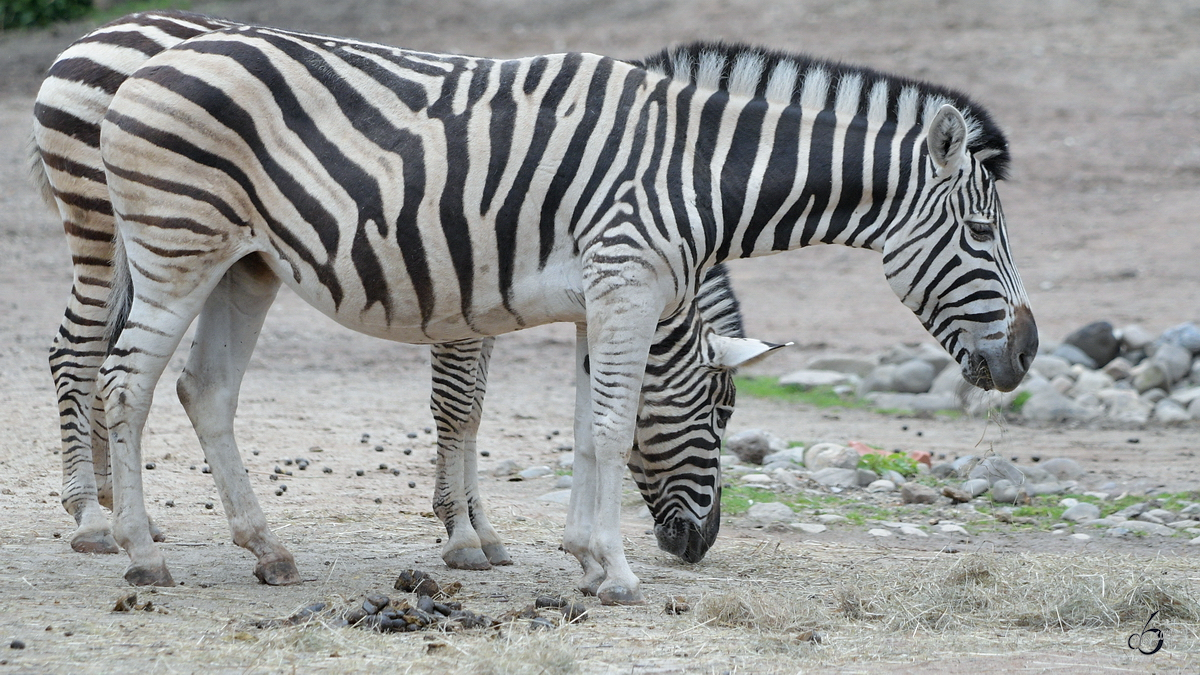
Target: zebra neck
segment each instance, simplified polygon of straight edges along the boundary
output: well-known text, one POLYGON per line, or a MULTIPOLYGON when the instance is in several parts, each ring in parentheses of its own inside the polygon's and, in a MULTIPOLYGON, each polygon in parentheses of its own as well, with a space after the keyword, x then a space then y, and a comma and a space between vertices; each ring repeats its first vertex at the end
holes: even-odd
POLYGON ((893 224, 904 221, 925 181, 925 162, 925 134, 920 124, 903 125, 865 113, 839 112, 836 108, 773 104, 759 98, 732 104, 726 92, 715 92, 700 106, 695 175, 696 201, 705 234, 714 237, 707 248, 713 261, 760 256, 816 244, 839 244, 882 251, 885 231, 893 224), (703 223, 707 211, 713 222, 703 223))

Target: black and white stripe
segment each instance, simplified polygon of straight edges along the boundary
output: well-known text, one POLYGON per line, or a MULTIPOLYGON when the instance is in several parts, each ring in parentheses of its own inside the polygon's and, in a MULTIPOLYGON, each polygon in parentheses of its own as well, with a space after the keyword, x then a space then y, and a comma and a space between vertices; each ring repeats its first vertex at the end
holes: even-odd
POLYGON ((714 45, 675 49, 641 67, 590 54, 564 54, 503 61, 413 52, 342 39, 255 27, 239 27, 201 35, 151 58, 114 96, 102 128, 104 164, 129 281, 114 286, 119 311, 109 323, 118 333, 102 376, 115 462, 118 516, 134 564, 127 577, 142 584, 168 581, 165 564, 146 533, 136 460, 148 396, 168 353, 230 267, 255 258, 328 316, 356 330, 399 341, 435 343, 481 338, 552 320, 587 325, 578 365, 590 360, 591 395, 582 398, 576 436, 588 481, 574 494, 564 545, 584 566, 583 587, 610 603, 639 601, 638 582, 625 561, 619 535, 620 472, 635 433, 636 410, 655 330, 661 321, 687 311, 705 268, 726 258, 755 256, 823 242, 879 249, 891 287, 981 387, 1013 388, 1036 350, 1036 332, 1007 245, 994 183, 1007 156, 1003 138, 978 106, 936 87, 821 62, 714 45))
MULTIPOLYGON (((49 200, 63 210, 72 205, 76 215, 65 223, 69 246, 77 255, 74 297, 103 296, 108 293, 113 225, 97 146, 72 146, 72 138, 99 138, 99 122, 118 86, 147 58, 187 38, 235 24, 185 12, 150 12, 135 14, 101 28, 72 45, 53 66, 37 103, 41 161, 33 173, 50 189, 49 200), (70 180, 81 176, 89 180, 81 183, 70 180)), ((439 458, 434 507, 449 531, 443 556, 451 566, 477 568, 510 562, 501 541, 486 519, 475 481, 474 438, 480 415, 491 344, 491 338, 433 346, 433 413, 438 426, 439 458), (461 521, 474 531, 454 533, 461 521)), ((690 470, 687 463, 666 466, 665 460, 700 446, 715 457, 723 424, 712 423, 713 409, 732 407, 727 368, 713 371, 700 353, 670 360, 671 367, 647 375, 646 386, 660 407, 668 400, 691 400, 696 408, 686 412, 697 420, 707 420, 707 428, 694 431, 707 439, 667 448, 661 440, 671 436, 654 432, 659 423, 653 415, 641 414, 640 425, 651 432, 647 448, 654 460, 641 458, 641 445, 635 444, 631 466, 653 466, 654 481, 638 481, 660 527, 686 533, 702 530, 714 534, 719 526, 719 504, 712 506, 720 482, 690 470), (694 496, 685 514, 691 528, 682 528, 663 505, 684 492, 694 496), (678 371, 693 371, 689 387, 704 388, 708 378, 725 382, 710 396, 695 396, 679 387, 683 380, 678 371)), ((108 492, 106 429, 102 409, 94 410, 91 422, 96 433, 89 450, 88 437, 76 435, 81 400, 80 383, 91 386, 99 363, 67 358, 76 355, 58 345, 61 339, 73 344, 102 340, 103 321, 88 321, 67 310, 51 360, 64 397, 64 503, 82 527, 71 539, 76 550, 116 552, 106 521, 84 518, 82 514, 98 510, 96 495, 108 492), (95 481, 88 490, 94 467, 95 481)), ((711 269, 697 296, 701 313, 719 336, 743 337, 737 305, 723 268, 711 269)), ((655 345, 663 354, 673 354, 681 343, 677 323, 697 332, 706 330, 703 322, 688 320, 681 314, 659 329, 672 343, 655 345)), ((683 546, 701 557, 713 538, 683 546)), ((669 427, 681 412, 677 407, 663 422, 669 427)), ((103 299, 91 304, 102 308, 103 299)), ((699 335, 687 335, 694 343, 699 335)))

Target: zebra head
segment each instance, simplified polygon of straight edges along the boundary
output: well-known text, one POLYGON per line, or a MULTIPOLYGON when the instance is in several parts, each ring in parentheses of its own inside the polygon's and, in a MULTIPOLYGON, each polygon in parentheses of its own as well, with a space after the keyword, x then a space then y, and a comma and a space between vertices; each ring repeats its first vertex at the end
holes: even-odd
POLYGON ((696 340, 700 318, 693 316, 690 325, 672 333, 681 337, 672 348, 659 354, 652 353, 647 367, 634 450, 628 465, 655 521, 655 534, 660 548, 692 564, 701 560, 716 538, 720 525, 721 476, 720 451, 726 427, 732 414, 736 394, 733 378, 737 367, 759 359, 784 346, 752 339, 722 336, 706 326, 696 340))
POLYGON ((981 388, 1011 391, 1020 383, 1037 353, 1038 335, 1022 282, 1011 258, 995 182, 1001 177, 989 169, 987 160, 1003 151, 986 147, 970 148, 971 125, 955 107, 946 104, 931 115, 926 138, 927 160, 919 164, 927 189, 917 191, 912 217, 888 229, 883 245, 885 273, 893 290, 929 331, 959 363, 966 381, 981 388))

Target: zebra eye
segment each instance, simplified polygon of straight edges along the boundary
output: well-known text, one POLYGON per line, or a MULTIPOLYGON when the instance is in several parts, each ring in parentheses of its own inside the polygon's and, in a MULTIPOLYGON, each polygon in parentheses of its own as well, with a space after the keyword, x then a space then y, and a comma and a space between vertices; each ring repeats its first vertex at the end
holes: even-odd
POLYGON ((717 406, 715 412, 719 428, 724 429, 727 425, 732 415, 734 410, 732 406, 717 406))
POLYGON ((972 214, 966 217, 964 221, 970 231, 972 237, 978 241, 986 241, 991 240, 994 236, 994 220, 988 217, 980 214, 972 214))

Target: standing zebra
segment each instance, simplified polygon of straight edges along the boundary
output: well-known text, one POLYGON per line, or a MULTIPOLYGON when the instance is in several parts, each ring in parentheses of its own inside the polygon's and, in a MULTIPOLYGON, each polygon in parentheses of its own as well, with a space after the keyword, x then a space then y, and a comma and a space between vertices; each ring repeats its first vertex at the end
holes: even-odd
POLYGON ((315 307, 350 328, 388 339, 426 344, 472 339, 559 320, 584 325, 577 375, 592 384, 576 423, 577 455, 589 467, 563 542, 584 568, 581 585, 608 603, 641 602, 639 583, 625 559, 619 529, 621 475, 633 440, 640 387, 657 325, 691 303, 704 269, 727 258, 751 257, 823 242, 879 249, 890 285, 977 386, 1010 390, 1020 382, 1036 349, 1036 328, 1008 248, 995 185, 1008 158, 1004 139, 983 111, 957 93, 875 72, 741 47, 698 45, 671 50, 640 67, 589 54, 563 54, 504 61, 414 52, 332 37, 245 26, 204 34, 158 54, 121 86, 105 115, 100 147, 118 234, 110 352, 100 373, 112 455, 116 538, 132 559, 125 578, 139 584, 172 582, 148 528, 140 475, 140 438, 154 385, 184 331, 231 268, 243 264, 277 275, 315 307))
MULTIPOLYGON (((102 409, 89 410, 88 399, 103 352, 85 345, 101 343, 112 256, 113 220, 98 149, 99 123, 117 87, 152 55, 195 35, 239 24, 194 14, 168 11, 133 14, 102 27, 73 44, 55 62, 35 104, 37 149, 34 172, 63 218, 76 270, 72 298, 50 356, 59 391, 64 442, 64 504, 81 525, 70 541, 79 552, 117 552, 99 503, 110 495, 107 489, 107 441, 102 409)), ((630 467, 655 518, 660 547, 693 562, 702 558, 719 530, 719 442, 734 401, 730 368, 771 348, 769 344, 743 339, 740 315, 722 265, 709 271, 697 294, 697 307, 660 325, 655 349, 662 363, 649 362, 639 423, 640 441, 634 446, 630 467)), ((271 282, 256 288, 251 271, 236 265, 207 303, 204 323, 179 390, 203 442, 238 543, 248 546, 261 559, 255 573, 266 583, 288 583, 299 578, 290 553, 271 535, 244 474, 232 434, 232 417, 239 383, 262 319, 252 308, 265 310, 275 293, 271 282), (232 354, 209 346, 231 343, 232 354), (223 414, 204 416, 214 406, 223 414)), ((452 567, 478 569, 509 562, 506 550, 488 522, 477 493, 474 450, 492 338, 431 346, 434 378, 431 406, 438 424, 438 469, 433 508, 449 531, 442 558, 452 567)))

